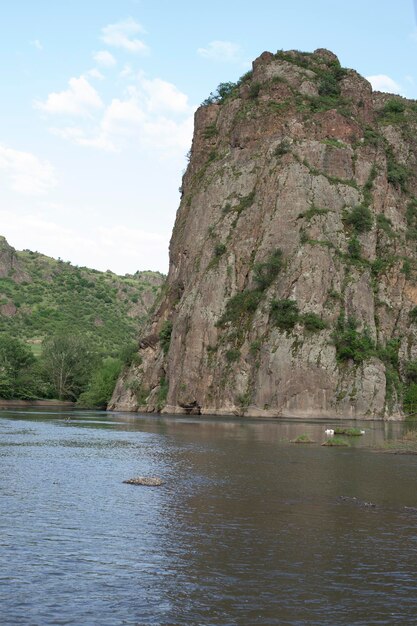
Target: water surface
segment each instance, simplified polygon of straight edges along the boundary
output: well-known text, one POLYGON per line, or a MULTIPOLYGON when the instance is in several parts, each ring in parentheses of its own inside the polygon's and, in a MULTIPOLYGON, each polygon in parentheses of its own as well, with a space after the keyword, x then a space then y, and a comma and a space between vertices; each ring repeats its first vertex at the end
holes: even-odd
POLYGON ((347 449, 323 448, 325 424, 259 420, 147 416, 93 412, 36 411, 1 411, 0 416, 0 621, 3 626, 15 624, 146 625, 401 624, 417 624, 417 457, 378 454, 368 447, 400 435, 403 424, 365 422, 366 434, 347 449), (123 485, 124 479, 143 474, 160 476, 167 482, 160 489, 123 485), (305 431, 318 441, 317 445, 298 446, 288 441, 305 431))

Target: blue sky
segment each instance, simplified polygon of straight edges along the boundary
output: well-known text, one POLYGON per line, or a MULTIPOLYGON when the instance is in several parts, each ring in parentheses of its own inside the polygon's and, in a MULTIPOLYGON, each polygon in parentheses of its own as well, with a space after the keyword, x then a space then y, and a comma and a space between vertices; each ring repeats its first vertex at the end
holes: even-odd
POLYGON ((415 2, 379 0, 256 1, 212 0, 208 3, 147 0, 17 0, 0 3, 0 57, 1 87, 0 110, 0 232, 18 249, 29 248, 82 265, 124 273, 145 269, 168 270, 168 243, 179 201, 178 190, 192 136, 193 113, 200 102, 222 81, 235 80, 249 69, 252 60, 265 50, 329 48, 337 54, 343 66, 352 67, 371 79, 374 87, 417 99, 417 35, 415 2))

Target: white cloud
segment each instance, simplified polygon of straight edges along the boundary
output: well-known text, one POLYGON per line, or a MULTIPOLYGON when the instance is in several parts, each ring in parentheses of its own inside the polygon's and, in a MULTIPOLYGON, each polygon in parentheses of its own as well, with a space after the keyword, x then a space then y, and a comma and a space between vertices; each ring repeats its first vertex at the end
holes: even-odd
POLYGON ((35 107, 48 113, 55 114, 66 114, 80 116, 86 116, 90 115, 91 110, 102 108, 104 105, 98 93, 83 75, 78 78, 71 78, 69 81, 69 89, 61 92, 53 92, 49 94, 45 102, 35 101, 35 107))
POLYGON ((128 64, 126 64, 120 73, 120 77, 123 78, 130 78, 132 77, 134 73, 132 67, 128 64))
POLYGON ((110 46, 121 48, 129 52, 136 53, 147 53, 149 50, 148 46, 141 40, 133 37, 137 34, 145 32, 142 26, 137 22, 131 18, 116 23, 108 25, 102 29, 102 33, 101 40, 105 43, 110 46))
POLYGON ((40 159, 32 153, 15 150, 6 146, 0 144, 0 172, 3 172, 8 183, 11 189, 19 193, 30 195, 38 195, 47 193, 50 189, 56 185, 56 180, 54 168, 48 161, 40 159))
POLYGON ((197 53, 204 58, 216 61, 229 62, 237 62, 240 60, 241 52, 241 48, 239 45, 232 42, 215 40, 215 41, 210 42, 206 48, 198 48, 197 53))
MULTIPOLYGON (((149 232, 141 229, 122 226, 93 228, 80 231, 59 224, 49 217, 42 211, 35 211, 21 214, 11 211, 0 210, 0 222, 4 225, 1 230, 11 245, 18 249, 28 248, 56 258, 71 259, 72 263, 82 266, 92 267, 104 271, 109 269, 120 274, 133 273, 137 270, 152 269, 166 270, 169 239, 168 233, 149 232)), ((66 207, 66 213, 72 214, 71 207, 66 207)))
POLYGON ((161 79, 147 79, 140 75, 135 83, 128 86, 123 98, 113 98, 102 114, 100 118, 95 117, 92 125, 90 119, 88 125, 76 125, 50 129, 53 134, 80 146, 107 151, 120 151, 129 144, 133 144, 138 148, 142 147, 163 152, 163 156, 167 156, 165 152, 183 154, 189 149, 192 137, 194 108, 189 105, 187 96, 174 85, 161 79))
POLYGON ((403 90, 401 86, 388 76, 383 74, 378 75, 368 76, 366 78, 371 84, 373 89, 379 91, 397 94, 402 94, 403 90))
POLYGON ((99 80, 103 80, 104 79, 104 75, 96 68, 93 68, 86 73, 91 77, 99 80))
POLYGON ((135 99, 121 100, 116 98, 112 100, 111 104, 107 108, 103 117, 101 126, 105 133, 112 133, 123 132, 127 129, 128 130, 133 126, 140 126, 144 123, 146 115, 135 99))
POLYGON ((175 122, 174 120, 163 117, 155 119, 148 120, 145 124, 143 129, 145 142, 158 150, 165 150, 174 151, 179 150, 183 154, 190 148, 193 129, 193 117, 191 116, 181 122, 175 122))
POLYGON ((148 110, 152 112, 165 111, 171 111, 175 113, 187 113, 190 109, 188 102, 188 97, 183 93, 173 84, 157 78, 151 80, 143 79, 141 80, 142 86, 147 95, 147 104, 148 110))
POLYGON ((93 59, 100 65, 104 67, 113 67, 117 64, 115 57, 109 52, 105 50, 101 50, 93 54, 93 59))
POLYGON ((43 46, 41 42, 37 39, 35 39, 30 42, 35 48, 39 50, 43 50, 43 46))
POLYGON ((52 127, 49 129, 52 134, 70 142, 85 147, 94 148, 108 152, 116 152, 117 150, 115 146, 101 129, 99 128, 94 132, 90 132, 90 136, 83 128, 73 126, 61 128, 52 127))

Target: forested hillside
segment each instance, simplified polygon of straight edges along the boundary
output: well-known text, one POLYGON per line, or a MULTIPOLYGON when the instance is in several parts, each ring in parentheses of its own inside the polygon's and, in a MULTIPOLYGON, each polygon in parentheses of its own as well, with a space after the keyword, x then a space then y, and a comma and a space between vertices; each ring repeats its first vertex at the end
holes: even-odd
POLYGON ((145 271, 123 276, 72 265, 29 250, 18 252, 8 244, 4 237, 0 237, 0 378, 0 397, 34 397, 56 395, 74 400, 86 387, 86 381, 94 369, 104 358, 129 359, 126 355, 135 344, 141 328, 153 306, 164 279, 163 275, 157 272, 145 271), (34 384, 34 374, 23 375, 22 370, 30 366, 39 369, 43 350, 49 350, 58 337, 62 348, 64 339, 69 341, 80 359, 84 361, 82 381, 75 385, 76 389, 58 390, 49 384, 54 374, 42 372, 43 384, 34 384), (41 359, 37 364, 33 359, 32 355, 41 359), (22 378, 22 385, 15 383, 22 378), (17 358, 18 363, 10 365, 17 358))

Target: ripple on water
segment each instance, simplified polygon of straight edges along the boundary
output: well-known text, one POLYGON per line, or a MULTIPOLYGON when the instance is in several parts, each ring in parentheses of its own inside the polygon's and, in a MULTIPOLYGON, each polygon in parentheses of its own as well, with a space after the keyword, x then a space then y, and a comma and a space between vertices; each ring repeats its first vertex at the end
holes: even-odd
POLYGON ((99 624, 103 626, 126 624, 158 625, 187 624, 371 624, 412 623, 417 610, 416 564, 417 550, 417 518, 413 509, 417 509, 415 482, 417 464, 415 458, 402 459, 358 450, 337 451, 314 446, 305 449, 283 442, 283 432, 293 439, 293 427, 286 424, 221 420, 215 422, 170 418, 104 418, 102 414, 77 413, 77 422, 65 423, 63 415, 37 412, 32 421, 30 413, 0 418, 1 447, 0 452, 0 594, 3 624, 99 624), (134 475, 162 476, 166 484, 157 490, 126 485, 122 481, 134 475), (376 503, 376 508, 365 507, 366 502, 376 503))

